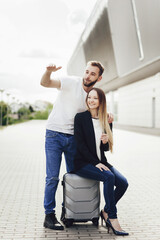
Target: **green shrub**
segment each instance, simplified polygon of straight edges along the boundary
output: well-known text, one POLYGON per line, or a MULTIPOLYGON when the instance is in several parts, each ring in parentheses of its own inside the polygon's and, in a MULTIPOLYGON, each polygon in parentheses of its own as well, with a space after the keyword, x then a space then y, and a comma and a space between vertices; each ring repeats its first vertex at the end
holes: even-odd
POLYGON ((42 119, 46 120, 47 119, 49 114, 47 110, 43 111, 37 111, 34 116, 34 119, 42 119))

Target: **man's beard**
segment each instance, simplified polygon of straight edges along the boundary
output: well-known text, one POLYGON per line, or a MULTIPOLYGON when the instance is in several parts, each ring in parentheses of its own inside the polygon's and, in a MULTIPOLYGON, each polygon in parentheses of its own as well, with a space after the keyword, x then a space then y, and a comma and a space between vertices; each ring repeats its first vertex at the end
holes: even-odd
POLYGON ((98 79, 95 80, 95 81, 88 83, 88 84, 84 82, 84 78, 83 77, 83 82, 84 86, 89 87, 93 86, 97 81, 98 79))

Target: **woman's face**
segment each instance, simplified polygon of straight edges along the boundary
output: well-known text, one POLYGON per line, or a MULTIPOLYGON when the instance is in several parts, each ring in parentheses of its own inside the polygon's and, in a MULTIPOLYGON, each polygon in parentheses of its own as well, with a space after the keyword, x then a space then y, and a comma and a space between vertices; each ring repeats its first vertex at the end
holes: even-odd
POLYGON ((92 109, 97 109, 99 106, 99 100, 97 92, 95 90, 91 90, 88 95, 87 102, 89 108, 92 109))

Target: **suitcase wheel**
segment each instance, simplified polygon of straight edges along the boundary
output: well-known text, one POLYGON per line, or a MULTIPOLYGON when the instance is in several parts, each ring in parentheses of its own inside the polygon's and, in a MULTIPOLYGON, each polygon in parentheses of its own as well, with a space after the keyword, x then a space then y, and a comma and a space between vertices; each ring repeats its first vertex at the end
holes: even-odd
POLYGON ((65 227, 68 228, 72 226, 73 224, 73 220, 71 219, 65 219, 64 222, 65 227))
POLYGON ((92 221, 92 223, 96 226, 100 225, 99 224, 99 218, 93 218, 92 221))

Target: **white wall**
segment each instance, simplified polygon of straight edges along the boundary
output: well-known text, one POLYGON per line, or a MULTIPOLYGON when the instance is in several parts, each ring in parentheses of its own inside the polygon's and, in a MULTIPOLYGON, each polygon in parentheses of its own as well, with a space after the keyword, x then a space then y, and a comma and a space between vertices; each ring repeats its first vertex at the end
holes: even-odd
POLYGON ((72 75, 83 76, 83 74, 85 70, 86 66, 86 61, 83 47, 82 43, 81 45, 80 43, 74 52, 67 66, 67 71, 69 75, 72 75))
POLYGON ((159 29, 160 21, 160 0, 110 0, 108 2, 108 13, 110 25, 112 36, 113 45, 115 56, 118 74, 121 77, 142 67, 150 63, 159 59, 160 47, 160 33, 159 29), (132 2, 134 2, 134 8, 132 2), (137 20, 135 23, 135 19, 137 20))
POLYGON ((147 127, 153 127, 160 128, 160 73, 159 73, 154 76, 126 86, 119 89, 118 90, 118 100, 117 98, 118 104, 118 123, 121 124, 134 126, 147 127), (155 98, 155 113, 153 110, 153 98, 155 98))
POLYGON ((160 73, 156 75, 155 85, 155 89, 156 103, 156 117, 155 124, 157 128, 160 128, 160 73))

